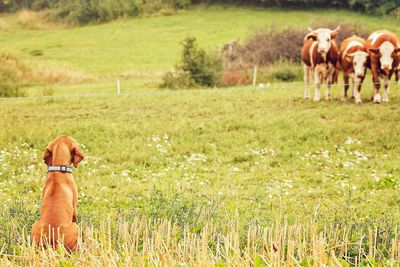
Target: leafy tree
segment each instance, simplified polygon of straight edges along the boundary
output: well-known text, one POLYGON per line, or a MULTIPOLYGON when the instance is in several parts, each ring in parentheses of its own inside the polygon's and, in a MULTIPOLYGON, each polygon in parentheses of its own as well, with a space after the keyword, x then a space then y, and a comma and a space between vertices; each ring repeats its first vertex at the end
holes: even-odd
POLYGON ((195 37, 187 37, 183 43, 183 47, 182 58, 180 63, 176 68, 190 74, 191 78, 193 79, 196 84, 204 86, 214 86, 217 80, 218 66, 218 62, 208 55, 206 53, 203 49, 198 48, 195 37))
POLYGON ((218 82, 221 75, 222 65, 218 57, 207 54, 204 50, 198 47, 195 37, 187 37, 183 42, 182 58, 176 67, 175 72, 171 72, 166 74, 163 79, 163 83, 160 87, 175 88, 199 86, 211 87, 217 85, 218 82))

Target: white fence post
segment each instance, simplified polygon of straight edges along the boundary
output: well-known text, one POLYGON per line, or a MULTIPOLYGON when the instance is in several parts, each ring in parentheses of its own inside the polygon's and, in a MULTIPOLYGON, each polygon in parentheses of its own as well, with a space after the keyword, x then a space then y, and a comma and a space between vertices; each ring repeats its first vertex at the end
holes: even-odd
POLYGON ((118 78, 117 83, 117 95, 120 96, 121 90, 120 80, 118 78))
POLYGON ((254 89, 256 89, 257 75, 257 65, 254 66, 253 77, 253 85, 254 89))

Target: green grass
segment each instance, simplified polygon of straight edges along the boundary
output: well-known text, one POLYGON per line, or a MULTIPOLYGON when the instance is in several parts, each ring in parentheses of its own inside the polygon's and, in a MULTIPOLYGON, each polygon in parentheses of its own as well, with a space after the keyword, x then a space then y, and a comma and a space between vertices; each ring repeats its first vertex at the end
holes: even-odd
MULTIPOLYGON (((295 260, 305 266, 312 266, 312 261, 332 265, 335 259, 359 265, 378 261, 377 266, 399 263, 399 258, 400 148, 398 144, 400 87, 393 84, 390 104, 374 105, 368 101, 372 86, 365 85, 362 92, 364 105, 339 102, 341 89, 334 87, 334 101, 317 103, 302 100, 302 89, 272 89, 237 92, 230 91, 141 94, 126 96, 0 100, 0 264, 39 265, 43 263, 67 266, 76 264, 113 266, 134 262, 138 265, 164 263, 168 266, 181 265, 233 266, 269 263, 294 265, 295 260), (39 215, 40 197, 46 171, 42 158, 42 152, 50 140, 61 134, 72 135, 81 145, 87 158, 73 171, 79 190, 79 224, 83 232, 79 252, 70 257, 63 254, 40 253, 29 247, 29 229, 39 215), (271 244, 280 248, 276 254, 271 244)), ((61 95, 81 93, 112 93, 116 91, 115 77, 123 77, 122 92, 153 89, 161 74, 173 67, 179 57, 180 41, 189 34, 196 36, 204 48, 211 49, 238 37, 245 38, 253 29, 267 25, 304 27, 322 17, 327 20, 338 19, 365 23, 369 29, 386 28, 399 33, 394 18, 375 18, 343 11, 287 11, 267 9, 201 7, 170 17, 151 17, 121 20, 106 24, 77 28, 30 30, 18 24, 16 16, 1 16, 0 21, 0 45, 29 63, 55 70, 72 70, 90 78, 86 82, 67 85, 58 84, 26 88, 28 95, 61 95), (133 79, 124 78, 133 74, 133 79)))
MULTIPOLYGON (((236 218, 243 230, 254 224, 267 226, 276 221, 301 224, 315 222, 321 227, 337 223, 344 226, 360 225, 355 231, 367 231, 365 227, 389 229, 398 223, 399 213, 400 160, 398 143, 400 94, 397 87, 393 87, 391 102, 385 105, 374 105, 366 100, 362 106, 338 101, 340 93, 336 88, 333 101, 317 103, 301 100, 301 89, 236 92, 221 92, 143 95, 122 97, 40 100, 3 100, 0 138, 0 200, 3 204, 2 229, 28 229, 39 213, 40 192, 45 176, 45 166, 41 160, 42 152, 50 140, 61 134, 71 135, 79 141, 87 157, 74 172, 79 191, 79 211, 81 224, 96 225, 108 218, 126 218, 128 224, 133 215, 151 219, 168 218, 178 225, 200 230, 204 224, 211 224, 222 231, 229 218, 236 218)), ((4 246, 9 253, 21 241, 7 242, 5 230, 0 235, 0 247, 4 246)))
MULTIPOLYGON (((153 90, 157 90, 163 74, 173 68, 180 58, 182 40, 189 35, 196 36, 201 47, 207 50, 219 49, 223 44, 239 38, 243 41, 256 30, 270 26, 281 28, 290 27, 302 28, 306 33, 308 24, 317 24, 322 17, 326 21, 355 22, 363 25, 372 32, 376 29, 385 28, 398 33, 397 20, 391 17, 380 18, 344 11, 331 10, 299 11, 254 8, 214 6, 210 7, 199 6, 191 10, 178 12, 175 16, 155 16, 130 19, 123 19, 109 23, 75 28, 24 20, 23 15, 0 15, 0 49, 4 49, 20 58, 34 69, 46 73, 45 77, 57 77, 66 78, 67 82, 31 85, 25 88, 26 95, 31 96, 76 94, 107 93, 116 92, 116 79, 122 79, 122 90, 126 92, 153 90)), ((259 82, 272 82, 272 80, 259 80, 259 82)), ((260 79, 264 77, 260 72, 260 79)), ((292 69, 297 72, 297 68, 292 69)))
POLYGON ((50 68, 70 68, 86 73, 102 75, 107 74, 119 74, 128 72, 137 73, 150 73, 159 74, 171 69, 178 60, 181 47, 180 43, 186 36, 191 35, 197 37, 201 46, 208 50, 218 48, 223 44, 238 38, 244 40, 253 30, 273 25, 282 28, 291 26, 303 28, 306 33, 308 24, 318 22, 322 17, 324 21, 359 22, 371 30, 386 28, 400 34, 397 20, 393 18, 379 18, 343 11, 330 10, 324 11, 285 11, 272 9, 221 7, 199 7, 189 11, 183 11, 173 16, 162 16, 131 19, 125 19, 105 24, 88 26, 76 28, 33 30, 24 27, 15 22, 15 15, 3 15, 0 19, 0 47, 9 51, 26 60, 43 65, 50 65, 50 68), (39 51, 43 52, 42 56, 33 56, 39 51))

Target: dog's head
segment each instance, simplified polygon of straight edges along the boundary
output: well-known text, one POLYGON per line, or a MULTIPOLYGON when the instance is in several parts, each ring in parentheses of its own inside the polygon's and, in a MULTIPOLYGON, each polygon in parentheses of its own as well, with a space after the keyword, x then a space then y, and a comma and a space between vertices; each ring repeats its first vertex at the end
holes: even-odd
POLYGON ((57 152, 57 157, 61 157, 64 160, 69 164, 73 164, 75 168, 80 161, 84 159, 84 155, 78 145, 77 141, 71 137, 64 135, 58 137, 49 143, 44 152, 43 158, 45 163, 49 166, 53 165, 53 152, 57 152))

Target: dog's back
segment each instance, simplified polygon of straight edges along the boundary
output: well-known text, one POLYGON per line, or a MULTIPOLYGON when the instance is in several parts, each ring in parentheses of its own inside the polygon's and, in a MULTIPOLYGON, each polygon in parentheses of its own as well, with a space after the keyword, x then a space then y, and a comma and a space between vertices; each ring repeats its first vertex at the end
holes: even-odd
POLYGON ((41 243, 44 246, 49 246, 56 248, 62 243, 67 249, 72 251, 76 249, 78 236, 77 215, 77 199, 78 191, 72 175, 72 169, 66 171, 72 163, 75 167, 83 159, 83 155, 74 139, 66 136, 62 136, 49 143, 44 153, 44 159, 49 168, 56 168, 56 171, 50 169, 44 185, 42 196, 42 202, 40 214, 40 220, 35 223, 32 228, 32 235, 33 241, 37 244, 41 243))

